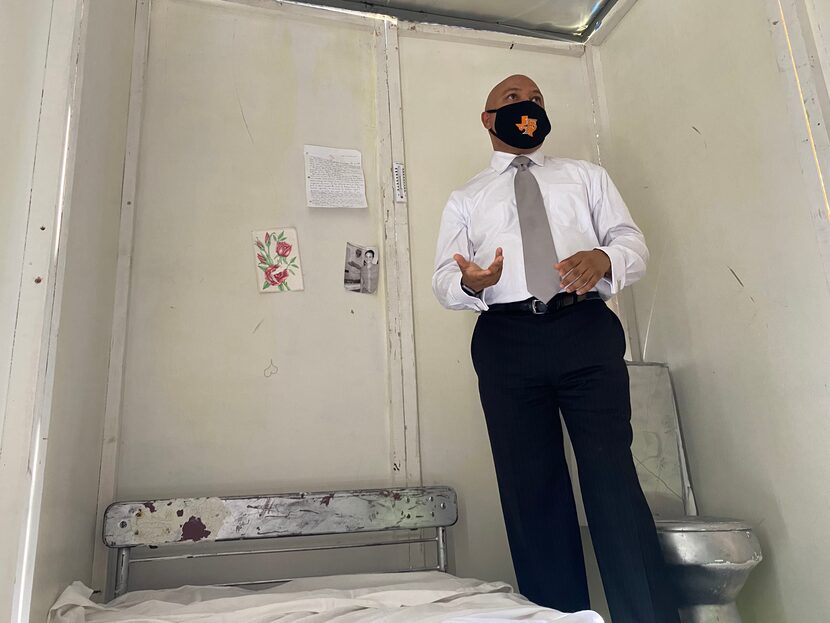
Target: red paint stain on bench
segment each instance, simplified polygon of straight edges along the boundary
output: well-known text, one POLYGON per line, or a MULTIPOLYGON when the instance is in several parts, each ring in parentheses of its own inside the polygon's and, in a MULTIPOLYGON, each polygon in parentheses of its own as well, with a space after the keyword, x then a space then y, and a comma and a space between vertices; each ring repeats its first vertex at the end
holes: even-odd
POLYGON ((188 521, 183 524, 181 541, 198 541, 208 537, 211 533, 199 517, 191 516, 188 521))

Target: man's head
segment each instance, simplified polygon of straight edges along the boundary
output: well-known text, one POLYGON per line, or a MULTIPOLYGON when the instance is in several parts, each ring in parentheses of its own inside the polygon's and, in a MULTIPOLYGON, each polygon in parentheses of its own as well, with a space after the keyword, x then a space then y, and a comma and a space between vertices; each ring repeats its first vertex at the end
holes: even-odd
POLYGON ((489 133, 494 150, 518 154, 534 152, 551 128, 544 112, 544 98, 537 84, 526 75, 516 74, 505 78, 490 91, 485 104, 485 111, 481 115, 482 123, 489 133), (493 112, 516 103, 517 111, 513 113, 515 119, 505 117, 497 128, 498 112, 493 112), (519 135, 517 140, 512 140, 505 132, 519 135), (529 115, 521 114, 529 111, 529 115))
POLYGON ((365 260, 370 263, 374 262, 375 252, 371 249, 367 249, 365 253, 365 260))

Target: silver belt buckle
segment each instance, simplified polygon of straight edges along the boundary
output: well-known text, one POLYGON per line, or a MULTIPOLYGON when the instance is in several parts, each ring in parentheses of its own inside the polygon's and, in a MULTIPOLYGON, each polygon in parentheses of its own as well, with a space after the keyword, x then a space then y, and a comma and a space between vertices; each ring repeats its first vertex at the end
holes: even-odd
POLYGON ((534 298, 531 302, 531 310, 534 315, 539 315, 547 313, 547 305, 543 301, 534 298))

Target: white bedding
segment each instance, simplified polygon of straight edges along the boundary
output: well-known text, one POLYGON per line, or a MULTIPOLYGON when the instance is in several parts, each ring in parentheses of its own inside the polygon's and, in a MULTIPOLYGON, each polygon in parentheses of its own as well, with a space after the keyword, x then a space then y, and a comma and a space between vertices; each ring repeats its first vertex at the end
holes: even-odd
POLYGON ((498 623, 513 621, 527 621, 567 623, 604 623, 599 615, 590 611, 567 614, 535 605, 516 593, 508 584, 461 578, 438 572, 416 572, 333 576, 295 580, 271 589, 254 591, 239 588, 186 586, 176 589, 131 592, 104 605, 89 601, 92 591, 77 581, 65 590, 50 611, 48 623, 145 623, 168 622, 233 623, 498 623))

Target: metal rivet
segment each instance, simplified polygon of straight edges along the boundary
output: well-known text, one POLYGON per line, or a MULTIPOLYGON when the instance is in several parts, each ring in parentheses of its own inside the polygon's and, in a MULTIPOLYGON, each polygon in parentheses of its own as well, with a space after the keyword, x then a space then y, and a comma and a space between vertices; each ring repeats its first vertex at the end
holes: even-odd
POLYGON ((443 502, 441 502, 440 505, 439 505, 441 509, 445 509, 446 508, 446 504, 443 502))
POLYGON ((127 523, 126 521, 121 521, 120 523, 120 527, 122 528, 126 528, 128 524, 127 523))
POLYGON ((40 284, 42 282, 42 278, 39 276, 35 278, 34 281, 36 284, 40 284))

